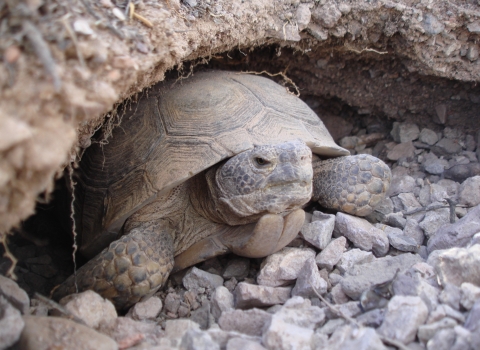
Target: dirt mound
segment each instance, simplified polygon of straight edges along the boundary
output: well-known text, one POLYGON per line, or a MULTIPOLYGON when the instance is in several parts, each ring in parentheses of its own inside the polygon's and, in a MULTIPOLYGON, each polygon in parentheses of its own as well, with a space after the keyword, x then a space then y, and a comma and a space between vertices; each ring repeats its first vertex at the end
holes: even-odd
POLYGON ((38 196, 47 197, 52 188, 54 178, 90 144, 90 136, 108 117, 114 122, 115 115, 106 113, 118 102, 163 79, 167 71, 176 68, 176 75, 189 75, 199 64, 210 62, 209 67, 256 70, 283 71, 298 84, 303 95, 339 100, 355 108, 359 114, 371 114, 373 118, 418 119, 420 125, 441 124, 475 128, 475 104, 480 102, 480 90, 475 87, 480 77, 478 41, 480 30, 480 15, 476 1, 460 0, 437 3, 433 1, 324 1, 212 0, 122 1, 8 0, 0 5, 0 52, 3 58, 0 66, 0 237, 32 213, 38 196))

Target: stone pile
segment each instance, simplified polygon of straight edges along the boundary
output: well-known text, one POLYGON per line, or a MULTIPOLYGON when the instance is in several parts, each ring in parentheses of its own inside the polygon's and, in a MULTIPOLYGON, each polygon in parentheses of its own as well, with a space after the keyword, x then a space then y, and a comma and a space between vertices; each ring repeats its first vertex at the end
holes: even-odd
POLYGON ((365 219, 341 213, 331 214, 314 211, 309 214, 298 238, 282 250, 262 260, 236 257, 218 257, 172 276, 167 287, 155 296, 132 307, 125 316, 119 316, 110 302, 89 291, 62 299, 60 308, 36 299, 29 300, 27 294, 12 281, 0 276, 0 350, 13 344, 20 349, 38 349, 78 345, 94 349, 390 349, 480 349, 480 165, 480 132, 470 136, 450 127, 438 132, 409 123, 394 123, 390 141, 362 133, 344 138, 339 142, 354 153, 367 153, 386 158, 392 166, 392 182, 387 198, 365 219), (368 148, 369 138, 376 141, 368 148))

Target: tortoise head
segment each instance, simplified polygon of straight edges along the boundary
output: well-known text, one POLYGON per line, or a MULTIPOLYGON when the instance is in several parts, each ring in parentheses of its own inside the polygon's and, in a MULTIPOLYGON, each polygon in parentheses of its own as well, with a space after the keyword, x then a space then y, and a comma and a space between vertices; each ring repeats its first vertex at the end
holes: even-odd
POLYGON ((226 222, 231 225, 245 223, 250 217, 252 221, 267 213, 279 214, 299 208, 311 200, 312 192, 312 153, 309 147, 301 140, 269 145, 256 146, 251 150, 243 152, 231 158, 216 170, 215 182, 216 192, 217 211, 221 211, 226 222))

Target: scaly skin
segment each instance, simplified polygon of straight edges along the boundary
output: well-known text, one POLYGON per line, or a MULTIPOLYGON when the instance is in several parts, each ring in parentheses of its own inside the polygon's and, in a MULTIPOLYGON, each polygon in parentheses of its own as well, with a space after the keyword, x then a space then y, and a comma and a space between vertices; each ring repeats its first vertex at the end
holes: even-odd
POLYGON ((325 160, 313 160, 313 167, 314 174, 313 183, 313 200, 319 202, 322 206, 358 216, 365 216, 371 213, 376 205, 384 198, 390 184, 391 176, 391 172, 388 166, 378 158, 365 154, 360 155, 341 157, 325 160))

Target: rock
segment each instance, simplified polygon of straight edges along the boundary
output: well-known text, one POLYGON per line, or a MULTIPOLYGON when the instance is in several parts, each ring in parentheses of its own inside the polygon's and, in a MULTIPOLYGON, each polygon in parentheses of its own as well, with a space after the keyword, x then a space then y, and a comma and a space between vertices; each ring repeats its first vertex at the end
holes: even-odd
POLYGON ((474 245, 467 248, 455 248, 439 251, 439 253, 435 255, 430 255, 427 262, 431 265, 435 267, 441 286, 450 283, 459 287, 462 283, 467 282, 480 286, 480 269, 478 268, 480 265, 480 245, 474 245))
POLYGON ((338 284, 331 288, 331 298, 334 304, 344 304, 350 301, 350 300, 346 294, 344 293, 342 288, 340 284, 338 284))
POLYGON ((360 325, 369 327, 378 328, 383 322, 385 314, 385 309, 374 309, 369 311, 368 311, 360 315, 356 318, 357 321, 360 325))
POLYGON ((363 291, 370 289, 372 286, 388 282, 392 280, 399 269, 399 273, 408 269, 416 263, 422 261, 421 257, 408 253, 407 253, 396 256, 389 256, 377 259, 371 262, 355 266, 346 273, 344 279, 340 282, 345 293, 347 295, 354 300, 359 300, 360 297, 363 291))
POLYGON ((18 309, 11 305, 7 299, 0 295, 0 349, 3 350, 8 348, 12 345, 17 342, 21 334, 25 324, 20 312, 18 309))
POLYGON ((168 293, 166 297, 164 302, 165 304, 165 311, 172 314, 177 314, 179 308, 181 303, 180 296, 175 293, 168 293))
POLYGON ((140 342, 153 345, 157 344, 164 336, 164 332, 161 327, 155 323, 142 321, 136 321, 129 317, 117 317, 114 322, 107 325, 102 324, 99 328, 100 332, 114 339, 119 345, 119 347, 124 348, 138 344, 140 342))
POLYGON ((420 296, 430 311, 437 309, 440 289, 430 284, 423 274, 413 267, 398 275, 392 284, 391 289, 394 295, 413 296, 420 296))
POLYGON ((431 152, 425 155, 423 163, 423 167, 425 171, 431 174, 438 175, 443 173, 445 169, 449 167, 449 162, 444 159, 439 159, 436 155, 435 153, 431 152))
POLYGON ((406 212, 408 212, 418 208, 422 206, 421 205, 416 199, 415 195, 412 193, 400 193, 397 197, 400 201, 403 208, 406 212))
POLYGON ((453 329, 458 324, 455 320, 451 318, 445 317, 439 321, 432 323, 419 326, 417 333, 418 337, 421 342, 426 343, 434 336, 436 332, 442 329, 453 329))
POLYGON ((470 207, 472 207, 480 204, 480 176, 476 176, 469 178, 462 183, 459 190, 459 194, 458 198, 459 204, 464 204, 470 207))
MULTIPOLYGON (((354 318, 355 317, 361 313, 362 311, 360 304, 358 301, 348 301, 348 302, 338 305, 335 306, 336 310, 337 310, 343 315, 354 318)), ((325 314, 328 319, 332 319, 339 318, 339 314, 333 311, 329 308, 327 308, 325 312, 325 314)))
POLYGON ((214 294, 212 295, 211 304, 211 310, 212 314, 217 321, 219 319, 223 312, 233 310, 234 304, 234 299, 233 295, 226 287, 222 286, 218 286, 215 290, 214 294))
POLYGON ((199 330, 199 325, 191 320, 185 319, 179 319, 175 320, 167 320, 165 324, 165 336, 170 340, 171 346, 175 348, 179 346, 185 333, 190 330, 199 330))
POLYGON ((425 236, 428 238, 432 238, 441 227, 450 223, 450 212, 448 208, 442 208, 435 210, 427 211, 424 218, 419 225, 421 229, 423 229, 425 236))
POLYGON ((308 242, 317 248, 321 250, 325 249, 330 242, 335 222, 335 216, 330 214, 324 214, 318 211, 315 211, 312 218, 312 222, 303 226, 300 233, 303 238, 308 242))
POLYGON ((306 298, 316 297, 316 291, 322 295, 326 293, 328 285, 326 281, 321 276, 314 259, 308 259, 305 263, 300 272, 296 282, 295 286, 292 291, 292 296, 300 296, 306 298))
POLYGON ((399 341, 405 344, 412 342, 415 338, 418 327, 424 323, 428 316, 428 309, 427 307, 420 297, 410 296, 394 296, 388 304, 384 321, 378 330, 378 333, 383 336, 399 341))
POLYGON ((332 240, 328 246, 318 254, 315 260, 317 264, 320 269, 325 268, 331 271, 336 264, 337 264, 346 248, 347 241, 345 237, 342 236, 333 240, 332 240))
POLYGON ((4 297, 10 304, 19 310, 22 314, 27 315, 29 314, 30 300, 27 294, 24 290, 20 288, 16 282, 4 276, 0 275, 0 295, 4 297))
POLYGON ((338 318, 334 319, 331 319, 326 322, 323 326, 319 328, 316 332, 321 334, 330 335, 334 333, 336 329, 340 328, 346 324, 346 321, 342 318, 338 318))
POLYGON ((469 312, 467 318, 465 322, 464 327, 473 333, 474 332, 479 332, 480 330, 480 299, 478 299, 473 306, 469 312))
POLYGON ((423 129, 422 129, 419 136, 419 140, 422 142, 427 144, 431 146, 435 144, 438 140, 438 136, 437 135, 434 131, 430 129, 425 128, 423 129))
MULTIPOLYGON (((445 27, 444 24, 439 21, 434 15, 428 13, 424 15, 424 19, 423 20, 422 25, 426 33, 433 36, 439 34, 444 31, 445 27)), ((437 113, 438 115, 438 111, 437 109, 437 113)))
POLYGON ((413 239, 417 245, 422 245, 424 241, 425 237, 423 231, 416 220, 412 219, 407 219, 406 224, 403 231, 403 234, 408 237, 413 239))
POLYGON ((451 284, 446 284, 443 289, 443 290, 440 294, 439 299, 441 303, 449 305, 451 307, 456 310, 459 310, 460 306, 461 294, 461 288, 451 284))
POLYGON ((316 22, 320 24, 326 28, 333 28, 341 17, 342 14, 333 3, 328 3, 318 7, 312 12, 312 16, 316 22))
POLYGON ((427 350, 451 350, 456 338, 456 332, 452 329, 449 328, 445 329, 441 329, 435 333, 434 337, 427 342, 427 350))
MULTIPOLYGON (((475 345, 471 338, 475 338, 475 335, 472 336, 471 332, 469 331, 465 328, 461 326, 455 326, 454 330, 456 334, 456 339, 454 344, 450 350, 461 350, 466 349, 477 348, 480 344, 476 344, 475 345)), ((479 338, 478 335, 477 338, 479 338)))
POLYGON ((311 305, 310 300, 296 296, 291 299, 276 313, 272 316, 271 321, 267 326, 262 337, 263 344, 269 349, 310 349, 310 345, 314 329, 323 323, 325 316, 323 310, 318 307, 311 305))
POLYGON ((20 349, 27 350, 67 349, 96 349, 101 350, 118 349, 117 343, 112 339, 107 336, 97 332, 90 328, 67 319, 54 317, 24 316, 25 327, 16 346, 20 349))
POLYGON ((387 158, 390 160, 397 161, 402 158, 408 159, 412 159, 414 157, 415 153, 415 148, 412 142, 411 141, 407 142, 401 143, 397 145, 387 153, 387 158))
POLYGON ((220 346, 212 340, 211 336, 207 332, 203 332, 199 330, 195 329, 189 329, 182 338, 180 345, 180 349, 191 350, 220 350, 220 346))
POLYGON ((274 287, 249 284, 241 281, 234 290, 234 299, 236 308, 244 309, 256 307, 262 307, 285 303, 289 299, 292 287, 274 287))
POLYGON ((367 327, 362 327, 358 328, 348 325, 338 328, 332 335, 328 342, 326 349, 340 349, 371 350, 386 350, 387 348, 383 344, 375 329, 367 327))
POLYGON ((160 313, 162 309, 163 305, 161 299, 155 296, 153 296, 148 299, 144 301, 139 302, 132 307, 131 307, 126 316, 140 321, 143 320, 155 320, 160 313))
POLYGON ((93 291, 89 290, 84 292, 67 296, 60 300, 60 304, 64 306, 69 312, 84 321, 87 326, 97 329, 102 325, 107 325, 115 321, 117 314, 116 310, 112 303, 107 299, 105 299, 93 291))
POLYGON ((183 284, 186 289, 190 291, 195 291, 199 288, 207 288, 213 291, 217 286, 222 286, 224 281, 222 277, 211 273, 206 272, 195 267, 187 272, 183 278, 183 284))
POLYGON ((224 279, 229 279, 234 277, 238 280, 243 280, 248 275, 250 267, 250 259, 245 258, 241 257, 234 257, 228 261, 226 268, 222 275, 224 279))
POLYGON ((354 246, 367 251, 373 251, 376 256, 383 256, 388 252, 389 244, 387 235, 382 231, 376 228, 367 221, 363 219, 339 212, 336 215, 334 234, 337 237, 341 235, 346 237, 352 242, 354 246))
POLYGON ((454 140, 447 138, 443 138, 435 144, 432 148, 432 152, 439 156, 444 156, 458 153, 462 151, 462 146, 455 140, 454 140))
POLYGON ((226 346, 226 350, 267 350, 260 343, 255 341, 241 338, 236 337, 238 338, 233 338, 229 340, 226 346))
POLYGON ((218 323, 221 329, 227 331, 235 331, 254 336, 262 336, 264 326, 270 322, 272 315, 265 311, 255 308, 248 310, 231 310, 223 312, 222 315, 219 319, 218 323))
POLYGON ((474 162, 476 163, 471 163, 464 165, 465 164, 456 165, 444 171, 444 178, 451 179, 458 182, 462 182, 468 179, 468 178, 480 175, 480 163, 474 162))
POLYGON ((462 295, 460 303, 466 310, 470 310, 473 306, 476 301, 476 300, 480 300, 480 287, 470 283, 466 282, 463 282, 460 287, 461 289, 462 295))
POLYGON ((415 179, 412 177, 408 175, 401 175, 397 176, 393 176, 391 182, 390 187, 387 193, 387 196, 392 197, 397 195, 401 193, 406 193, 413 192, 413 191, 416 186, 415 179))
POLYGON ((303 3, 298 5, 296 12, 296 22, 298 26, 299 31, 303 30, 307 27, 310 22, 311 18, 311 13, 308 4, 303 4, 303 3))
POLYGON ((347 251, 348 252, 343 253, 341 258, 339 262, 338 262, 336 266, 341 273, 344 274, 349 271, 352 267, 373 261, 376 259, 372 253, 370 252, 363 251, 359 249, 355 248, 347 251))
POLYGON ((395 142, 400 143, 404 143, 415 140, 420 136, 420 131, 417 125, 412 123, 405 123, 393 122, 393 128, 390 134, 391 134, 395 142))
POLYGON ((387 235, 391 246, 398 250, 406 252, 415 252, 418 250, 419 246, 415 240, 403 234, 403 231, 400 229, 387 226, 384 226, 384 231, 387 235))
MULTIPOLYGON (((406 224, 406 220, 403 216, 403 212, 399 212, 395 213, 391 213, 387 215, 384 221, 385 224, 398 228, 402 229, 404 228, 406 224)), ((401 196, 406 194, 401 194, 397 197, 402 201, 403 201, 402 197, 403 199, 405 197, 401 196)), ((406 204, 402 202, 403 206, 404 205, 406 204)))
POLYGON ((208 329, 215 321, 214 316, 210 313, 211 308, 211 304, 209 300, 205 298, 202 302, 201 306, 195 310, 191 312, 190 319, 191 320, 199 324, 201 329, 204 330, 208 329))
POLYGON ((303 249, 287 247, 267 257, 264 261, 257 279, 258 284, 265 286, 273 286, 271 287, 281 286, 292 283, 298 276, 300 271, 307 260, 315 257, 315 252, 309 248, 301 248, 303 249))
POLYGON ((435 250, 442 249, 446 249, 454 247, 466 247, 475 234, 480 231, 480 205, 477 206, 461 219, 452 224, 446 224, 436 231, 435 235, 430 238, 427 246, 429 254, 430 253, 435 250))

